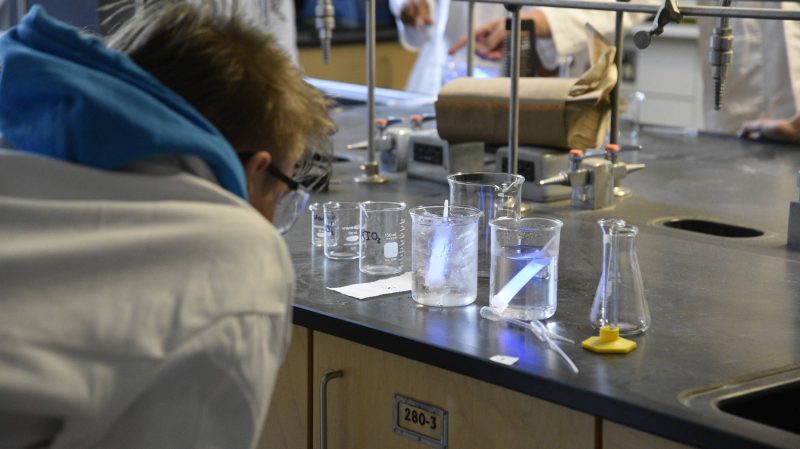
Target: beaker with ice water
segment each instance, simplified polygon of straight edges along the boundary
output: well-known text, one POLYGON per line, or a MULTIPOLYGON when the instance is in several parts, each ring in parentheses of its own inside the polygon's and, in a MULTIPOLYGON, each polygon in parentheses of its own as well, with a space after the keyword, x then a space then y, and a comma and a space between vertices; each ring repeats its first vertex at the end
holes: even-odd
POLYGON ((414 301, 423 305, 444 307, 469 305, 477 299, 477 279, 478 223, 482 214, 480 210, 472 207, 450 206, 420 206, 410 209, 412 221, 412 297, 414 301))

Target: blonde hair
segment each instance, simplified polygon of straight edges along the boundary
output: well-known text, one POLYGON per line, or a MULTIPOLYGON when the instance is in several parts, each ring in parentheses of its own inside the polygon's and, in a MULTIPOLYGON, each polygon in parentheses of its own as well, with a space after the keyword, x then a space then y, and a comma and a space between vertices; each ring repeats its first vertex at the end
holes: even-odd
POLYGON ((327 112, 325 100, 321 93, 303 80, 301 72, 281 49, 271 35, 246 22, 234 11, 224 14, 216 13, 210 1, 199 4, 164 0, 147 5, 139 11, 108 38, 109 47, 127 53, 137 64, 190 103, 221 132, 237 152, 268 150, 276 160, 300 156, 303 151, 329 154, 329 137, 335 127, 327 112))

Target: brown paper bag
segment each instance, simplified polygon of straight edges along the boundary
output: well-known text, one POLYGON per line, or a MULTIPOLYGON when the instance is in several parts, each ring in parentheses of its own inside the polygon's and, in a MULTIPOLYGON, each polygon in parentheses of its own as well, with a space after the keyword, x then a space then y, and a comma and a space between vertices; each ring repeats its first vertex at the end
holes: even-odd
MULTIPOLYGON (((521 78, 519 84, 519 143, 523 145, 535 145, 568 149, 573 148, 595 148, 601 146, 609 125, 610 93, 617 81, 617 71, 614 62, 615 47, 607 42, 594 28, 587 24, 592 65, 580 78, 521 78)), ((440 137, 452 142, 479 141, 494 144, 508 144, 508 134, 510 78, 477 79, 471 78, 459 78, 441 88, 436 104, 437 128, 440 137)))

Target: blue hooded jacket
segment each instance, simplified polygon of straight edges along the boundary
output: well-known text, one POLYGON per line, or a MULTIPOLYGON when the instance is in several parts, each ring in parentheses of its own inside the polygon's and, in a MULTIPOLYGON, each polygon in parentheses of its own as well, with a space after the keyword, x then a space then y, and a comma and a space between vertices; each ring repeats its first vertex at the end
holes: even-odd
POLYGON ((0 37, 0 130, 4 139, 20 150, 102 169, 117 169, 137 161, 165 155, 192 155, 203 159, 215 174, 221 186, 241 198, 247 198, 243 168, 234 150, 220 132, 188 103, 138 66, 126 55, 107 48, 101 39, 80 35, 76 29, 49 17, 40 6, 34 6, 18 25, 0 37))

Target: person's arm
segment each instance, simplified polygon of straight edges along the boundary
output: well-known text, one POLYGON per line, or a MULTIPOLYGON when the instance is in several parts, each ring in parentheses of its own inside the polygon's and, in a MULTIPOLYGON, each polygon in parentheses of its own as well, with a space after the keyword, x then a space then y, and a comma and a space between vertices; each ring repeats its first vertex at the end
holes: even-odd
MULTIPOLYGON (((522 11, 521 18, 533 20, 536 36, 540 39, 551 38, 557 55, 568 55, 580 52, 585 49, 587 42, 587 36, 584 24, 589 23, 602 34, 610 37, 614 35, 615 13, 590 10, 580 10, 560 8, 536 8, 522 11)), ((484 24, 476 28, 475 35, 475 52, 481 57, 492 60, 503 59, 503 42, 506 34, 505 25, 505 19, 498 19, 484 24)), ((623 25, 626 29, 641 21, 645 20, 647 16, 643 14, 626 13, 623 17, 623 25)), ((451 54, 457 51, 466 44, 466 37, 462 37, 450 50, 451 54)), ((645 0, 649 3, 657 0, 645 0)), ((542 61, 547 65, 548 61, 542 61)))
POLYGON ((746 122, 743 124, 738 132, 739 137, 756 140, 761 139, 792 143, 800 143, 800 111, 795 116, 789 119, 773 119, 763 118, 746 122))
POLYGON ((413 51, 417 50, 430 40, 429 28, 433 23, 432 15, 436 7, 434 0, 389 0, 390 11, 394 14, 401 44, 406 48, 413 51))
MULTIPOLYGON (((475 53, 479 56, 485 59, 497 61, 503 59, 503 43, 506 35, 505 24, 505 18, 502 18, 486 22, 477 27, 474 33, 475 37, 475 53)), ((539 9, 535 9, 521 12, 520 16, 522 20, 533 19, 535 32, 537 38, 549 38, 551 34, 549 24, 546 18, 539 9)), ((466 45, 466 36, 462 36, 449 49, 449 54, 454 54, 466 45)))

